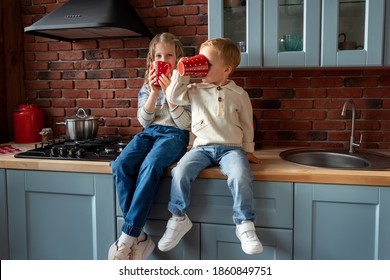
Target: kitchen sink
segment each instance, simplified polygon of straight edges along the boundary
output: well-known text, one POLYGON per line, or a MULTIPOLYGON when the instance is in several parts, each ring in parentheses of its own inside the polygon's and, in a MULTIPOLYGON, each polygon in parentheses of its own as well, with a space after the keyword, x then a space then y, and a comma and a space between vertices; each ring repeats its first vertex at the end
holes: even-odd
POLYGON ((304 165, 327 168, 346 169, 373 170, 390 170, 390 156, 376 152, 360 151, 356 151, 352 153, 346 150, 321 149, 307 148, 298 148, 284 151, 280 153, 280 157, 284 160, 304 165))

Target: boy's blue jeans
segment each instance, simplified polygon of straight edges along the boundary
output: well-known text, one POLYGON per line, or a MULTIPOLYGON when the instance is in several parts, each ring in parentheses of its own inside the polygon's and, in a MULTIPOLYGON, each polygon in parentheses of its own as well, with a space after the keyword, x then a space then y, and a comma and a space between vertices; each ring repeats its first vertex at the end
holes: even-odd
POLYGON ((189 132, 174 127, 157 125, 153 125, 145 128, 143 132, 138 133, 127 145, 116 159, 110 163, 117 191, 117 195, 124 218, 125 222, 122 227, 122 231, 131 236, 138 237, 145 224, 154 200, 155 195, 160 184, 161 179, 165 176, 168 167, 179 160, 187 150, 189 136, 189 132))
POLYGON ((220 167, 221 171, 227 178, 227 184, 232 195, 233 199, 233 220, 235 224, 239 224, 245 220, 249 220, 254 221, 253 200, 253 178, 250 166, 245 152, 243 148, 219 145, 212 145, 208 146, 200 146, 194 147, 183 156, 172 172, 173 176, 172 180, 170 201, 167 209, 173 214, 179 216, 184 216, 190 203, 190 194, 191 184, 198 175, 201 170, 212 165, 216 165, 220 167))

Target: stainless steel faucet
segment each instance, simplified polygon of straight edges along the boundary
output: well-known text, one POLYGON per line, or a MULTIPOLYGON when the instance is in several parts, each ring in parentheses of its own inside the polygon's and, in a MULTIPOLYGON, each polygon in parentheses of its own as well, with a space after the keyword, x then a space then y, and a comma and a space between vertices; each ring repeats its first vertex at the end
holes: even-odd
POLYGON ((344 104, 341 112, 341 116, 345 116, 348 105, 349 103, 351 106, 352 115, 351 126, 351 130, 349 146, 349 153, 353 153, 354 151, 354 147, 359 147, 362 141, 362 134, 360 138, 360 143, 355 143, 354 137, 355 129, 355 125, 356 109, 355 105, 352 99, 347 99, 344 104))

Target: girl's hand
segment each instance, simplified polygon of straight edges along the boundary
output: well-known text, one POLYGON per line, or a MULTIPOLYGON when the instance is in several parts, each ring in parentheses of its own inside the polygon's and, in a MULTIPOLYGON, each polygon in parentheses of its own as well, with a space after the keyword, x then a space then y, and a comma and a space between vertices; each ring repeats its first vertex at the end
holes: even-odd
POLYGON ((246 154, 249 162, 251 163, 260 164, 262 162, 259 158, 255 157, 256 156, 252 153, 248 153, 248 151, 246 154))
POLYGON ((158 87, 154 86, 154 84, 157 80, 158 79, 155 69, 151 69, 149 75, 149 85, 152 92, 152 93, 154 92, 158 92, 158 87))
POLYGON ((168 77, 165 75, 163 73, 160 77, 159 82, 160 85, 164 94, 165 94, 166 90, 167 89, 171 82, 170 77, 170 75, 168 75, 168 77))

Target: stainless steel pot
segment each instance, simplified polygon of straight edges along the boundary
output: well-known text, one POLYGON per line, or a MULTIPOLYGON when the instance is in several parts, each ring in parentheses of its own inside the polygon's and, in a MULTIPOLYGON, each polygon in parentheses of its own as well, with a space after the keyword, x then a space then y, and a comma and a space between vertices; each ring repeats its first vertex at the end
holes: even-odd
POLYGON ((75 116, 71 118, 67 118, 64 122, 58 122, 55 124, 61 125, 65 125, 66 129, 66 135, 68 139, 73 140, 85 140, 92 139, 96 138, 98 131, 99 125, 104 124, 104 119, 100 118, 96 118, 88 115, 83 108, 79 108, 75 116))

